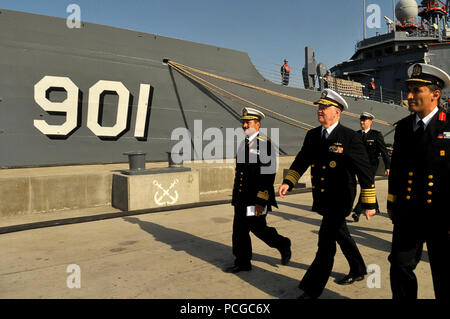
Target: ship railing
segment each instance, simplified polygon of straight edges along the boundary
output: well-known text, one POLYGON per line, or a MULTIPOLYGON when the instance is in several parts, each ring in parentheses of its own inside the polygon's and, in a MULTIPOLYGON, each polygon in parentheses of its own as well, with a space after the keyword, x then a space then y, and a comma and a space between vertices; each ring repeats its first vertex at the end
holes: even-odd
POLYGON ((340 95, 357 99, 371 100, 380 102, 384 103, 400 105, 405 105, 405 101, 407 97, 407 93, 400 90, 400 91, 384 88, 380 86, 374 90, 370 90, 368 86, 363 84, 359 82, 337 78, 331 76, 327 78, 323 77, 319 77, 319 79, 323 79, 326 83, 325 86, 339 93, 340 95))
MULTIPOLYGON (((282 63, 277 64, 277 63, 267 61, 255 58, 251 58, 252 62, 255 67, 260 74, 266 79, 278 85, 282 85, 281 70, 282 63)), ((302 82, 303 76, 300 68, 296 68, 295 66, 290 65, 289 82, 287 86, 292 87, 299 88, 303 88, 302 82)))
POLYGON ((384 88, 380 86, 374 90, 370 90, 368 86, 364 86, 364 95, 366 99, 384 103, 399 105, 405 105, 405 101, 407 97, 407 92, 400 90, 395 90, 384 88))

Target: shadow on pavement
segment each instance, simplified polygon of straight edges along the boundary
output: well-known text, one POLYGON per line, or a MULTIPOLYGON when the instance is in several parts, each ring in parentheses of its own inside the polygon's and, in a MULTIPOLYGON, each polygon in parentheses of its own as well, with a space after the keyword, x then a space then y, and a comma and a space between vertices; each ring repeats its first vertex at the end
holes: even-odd
MULTIPOLYGON (((158 241, 170 245, 173 250, 178 251, 183 251, 194 257, 198 258, 219 268, 221 273, 223 268, 230 266, 233 262, 231 251, 231 247, 220 243, 198 237, 183 231, 168 228, 151 222, 143 221, 134 217, 124 217, 123 220, 138 225, 143 230, 151 235, 158 241)), ((295 298, 302 292, 298 289, 299 279, 295 279, 276 273, 268 271, 259 267, 253 266, 252 271, 248 272, 242 272, 235 275, 256 288, 276 298, 291 299, 295 298)), ((258 254, 253 254, 253 259, 273 265, 280 264, 280 260, 275 258, 258 254)), ((339 299, 348 298, 325 288, 322 298, 339 299)), ((287 266, 281 267, 292 267, 306 269, 310 266, 308 265, 292 262, 287 266)), ((231 276, 234 274, 226 274, 231 276)))
MULTIPOLYGON (((392 230, 379 229, 361 226, 356 226, 359 224, 352 221, 347 220, 347 226, 353 238, 358 245, 363 245, 370 248, 390 253, 391 249, 391 240, 386 240, 370 234, 367 232, 373 232, 387 234, 392 234, 392 230)), ((295 220, 320 227, 321 223, 321 216, 317 213, 317 218, 313 218, 287 213, 280 211, 274 211, 270 213, 286 220, 295 220)), ((311 206, 287 202, 280 202, 277 204, 309 211, 311 211, 311 206)), ((424 250, 421 260, 427 262, 429 262, 427 251, 424 250)), ((389 218, 387 215, 382 213, 374 216, 373 218, 378 218, 380 214, 384 218, 389 218)), ((312 232, 318 235, 318 230, 312 232)), ((361 218, 365 218, 363 215, 361 218)), ((388 223, 391 223, 390 219, 388 223)))

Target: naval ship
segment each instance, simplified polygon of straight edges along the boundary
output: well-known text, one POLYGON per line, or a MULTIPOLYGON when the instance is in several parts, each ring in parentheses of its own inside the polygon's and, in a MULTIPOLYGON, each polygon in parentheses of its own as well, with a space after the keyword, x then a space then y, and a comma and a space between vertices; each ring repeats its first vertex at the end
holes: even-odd
MULTIPOLYGON (((372 37, 364 39, 356 43, 356 51, 350 59, 335 66, 330 69, 331 73, 336 77, 367 84, 373 79, 377 88, 374 95, 374 99, 379 100, 390 101, 399 104, 406 99, 407 89, 405 83, 408 67, 414 63, 425 63, 433 65, 442 69, 450 74, 450 37, 449 14, 450 0, 422 0, 419 5, 415 0, 399 0, 394 8, 397 22, 385 17, 388 29, 387 34, 378 34, 372 37)), ((450 96, 450 90, 443 91, 444 102, 448 103, 450 96)))
MULTIPOLYGON (((11 168, 114 163, 127 162, 126 152, 144 152, 148 161, 167 161, 181 137, 187 138, 192 149, 188 159, 201 160, 235 157, 227 151, 236 138, 227 138, 227 131, 240 128, 241 109, 246 106, 259 109, 268 116, 263 123, 269 137, 276 136, 281 155, 295 155, 299 150, 307 131, 317 125, 316 108, 313 102, 319 99, 323 85, 323 65, 311 62, 311 48, 307 47, 307 55, 304 72, 305 88, 285 86, 273 82, 262 76, 245 52, 86 22, 75 28, 68 27, 66 19, 0 9, 0 168, 11 168), (221 146, 209 155, 203 152, 213 141, 221 146), (310 82, 314 77, 321 79, 319 87, 313 87, 310 82)), ((359 129, 359 114, 365 110, 376 116, 373 127, 384 134, 387 143, 392 143, 394 123, 410 113, 396 100, 370 100, 364 92, 363 78, 353 78, 349 75, 365 75, 366 63, 377 63, 379 57, 368 57, 369 47, 374 46, 375 39, 366 39, 358 44, 359 48, 352 60, 332 69, 335 77, 326 83, 328 87, 336 89, 346 98, 350 108, 342 117, 342 123, 353 129, 359 129)), ((446 55, 448 34, 442 35, 428 29, 427 47, 417 48, 417 58, 411 59, 412 49, 402 50, 400 43, 411 46, 417 39, 407 30, 398 30, 376 39, 393 50, 391 57, 380 57, 383 61, 390 59, 402 60, 403 64, 392 72, 398 73, 391 87, 398 88, 406 74, 405 67, 429 56, 431 62, 448 69, 448 64, 438 64, 446 55)), ((389 78, 388 70, 368 74, 379 79, 389 78)))

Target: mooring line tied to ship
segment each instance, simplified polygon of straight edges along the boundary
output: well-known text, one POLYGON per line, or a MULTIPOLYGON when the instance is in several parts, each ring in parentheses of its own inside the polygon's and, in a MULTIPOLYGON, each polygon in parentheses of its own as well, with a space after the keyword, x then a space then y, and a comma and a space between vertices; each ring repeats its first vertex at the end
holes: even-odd
POLYGON ((306 130, 308 130, 315 127, 307 123, 302 122, 293 118, 282 114, 243 98, 208 81, 196 75, 189 71, 190 67, 186 67, 182 65, 172 61, 168 61, 167 64, 188 78, 203 86, 211 91, 216 93, 223 97, 228 99, 244 107, 250 106, 275 114, 276 116, 271 115, 267 113, 267 116, 282 122, 286 124, 300 128, 306 130), (296 123, 291 123, 287 121, 295 122, 296 123))
MULTIPOLYGON (((247 83, 218 75, 195 68, 167 59, 166 58, 165 63, 176 70, 183 75, 213 92, 238 104, 245 107, 250 106, 275 114, 276 116, 268 114, 267 116, 284 123, 293 126, 306 130, 316 127, 315 126, 298 120, 257 104, 241 97, 210 82, 199 76, 194 74, 195 73, 203 75, 238 85, 255 90, 302 104, 317 107, 313 102, 303 99, 278 92, 270 90, 247 83)), ((360 115, 352 112, 342 111, 344 115, 359 119, 360 115)), ((374 119, 373 121, 379 124, 389 126, 393 126, 395 125, 383 120, 374 119)))

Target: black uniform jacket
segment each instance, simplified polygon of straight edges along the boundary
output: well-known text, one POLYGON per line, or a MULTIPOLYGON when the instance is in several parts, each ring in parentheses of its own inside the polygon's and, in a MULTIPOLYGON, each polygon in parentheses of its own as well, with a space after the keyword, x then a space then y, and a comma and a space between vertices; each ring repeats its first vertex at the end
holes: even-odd
MULTIPOLYGON (((370 164, 376 169, 378 166, 379 161, 378 159, 381 154, 386 170, 390 168, 390 158, 387 151, 383 136, 381 132, 376 130, 370 129, 368 133, 367 132, 363 141, 364 145, 365 144, 369 157, 370 164)), ((364 131, 360 130, 356 132, 358 132, 362 137, 364 131)))
POLYGON ((351 212, 356 194, 356 174, 362 189, 362 204, 364 209, 375 209, 376 197, 375 188, 367 153, 360 136, 353 130, 338 124, 324 143, 321 142, 321 125, 307 132, 302 148, 296 157, 283 183, 289 184, 291 190, 309 166, 311 166, 311 179, 313 191, 313 210, 324 216, 334 216, 340 218, 348 216, 351 212))
POLYGON ((413 131, 413 124, 417 115, 413 114, 399 121, 396 127, 395 132, 390 176, 389 176, 387 208, 393 211, 393 223, 411 226, 415 230, 428 235, 435 230, 441 229, 446 232, 449 228, 449 220, 450 210, 449 206, 450 190, 450 112, 439 109, 426 128, 421 139, 415 138, 413 131))
POLYGON ((277 162, 275 147, 268 138, 258 135, 246 147, 243 142, 238 149, 236 161, 235 177, 232 198, 232 206, 251 206, 257 204, 261 206, 269 206, 267 211, 270 211, 272 206, 278 207, 275 199, 274 184, 277 162))

